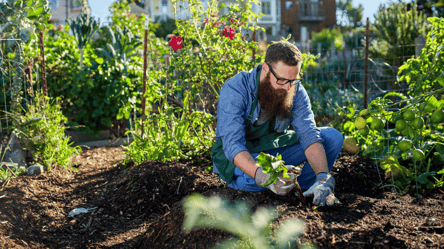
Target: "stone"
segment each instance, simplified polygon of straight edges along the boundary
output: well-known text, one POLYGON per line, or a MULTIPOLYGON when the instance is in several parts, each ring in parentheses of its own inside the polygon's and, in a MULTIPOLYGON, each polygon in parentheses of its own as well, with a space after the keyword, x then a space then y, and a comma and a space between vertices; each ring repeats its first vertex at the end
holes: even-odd
POLYGON ((44 172, 44 168, 41 164, 37 163, 27 168, 27 175, 29 176, 33 176, 38 175, 44 172))
POLYGON ((19 138, 16 134, 15 132, 11 132, 11 137, 7 146, 5 150, 3 161, 16 163, 20 166, 22 166, 26 167, 26 156, 25 152, 22 148, 19 138))

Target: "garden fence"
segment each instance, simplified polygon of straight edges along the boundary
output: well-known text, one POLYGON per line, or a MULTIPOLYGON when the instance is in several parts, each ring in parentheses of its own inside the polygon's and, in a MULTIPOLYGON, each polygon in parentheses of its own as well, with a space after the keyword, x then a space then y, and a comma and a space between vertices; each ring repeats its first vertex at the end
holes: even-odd
MULTIPOLYGON (((330 115, 334 114, 336 108, 351 104, 355 104, 358 109, 364 107, 365 71, 365 47, 358 47, 351 49, 345 48, 341 51, 335 51, 335 49, 320 49, 321 46, 313 47, 306 51, 302 50, 304 53, 308 52, 315 55, 320 55, 315 66, 309 66, 304 74, 304 86, 307 90, 312 101, 313 109, 316 115, 330 115)), ((405 93, 409 90, 408 85, 402 82, 397 83, 398 71, 399 65, 412 56, 401 56, 391 55, 385 58, 369 57, 367 74, 368 78, 368 103, 372 100, 378 97, 382 97, 385 93, 393 91, 405 93)), ((0 99, 1 114, 0 131, 11 127, 11 122, 5 113, 9 111, 11 99, 8 95, 13 81, 14 70, 17 65, 13 61, 9 59, 6 50, 6 42, 14 42, 0 36, 0 42, 1 46, 0 53, 1 76, 0 80, 2 92, 0 99)), ((32 98, 32 88, 42 90, 42 77, 41 67, 31 60, 27 60, 29 65, 20 65, 23 74, 22 79, 22 90, 24 99, 28 99, 32 98), (32 78, 32 71, 36 77, 32 78)), ((409 51, 418 54, 418 45, 413 44, 409 46, 397 47, 401 51, 409 51)))

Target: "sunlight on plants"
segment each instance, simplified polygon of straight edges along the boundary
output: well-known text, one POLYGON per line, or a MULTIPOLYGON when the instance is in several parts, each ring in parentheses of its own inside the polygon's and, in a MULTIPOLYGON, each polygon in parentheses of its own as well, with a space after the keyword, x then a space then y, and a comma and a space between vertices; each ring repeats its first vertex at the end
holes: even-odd
MULTIPOLYGON (((253 215, 250 212, 251 207, 244 202, 239 201, 233 204, 217 196, 213 196, 208 198, 195 193, 185 199, 184 204, 184 210, 186 214, 183 227, 186 231, 190 231, 194 228, 215 228, 229 232, 236 236, 236 238, 221 242, 216 248, 254 248, 258 249, 263 248, 294 248, 298 245, 297 238, 304 232, 305 228, 303 221, 296 219, 287 219, 276 229, 272 229, 272 223, 279 215, 275 210, 259 207, 253 215)), ((314 248, 310 246, 301 246, 298 248, 314 248)))

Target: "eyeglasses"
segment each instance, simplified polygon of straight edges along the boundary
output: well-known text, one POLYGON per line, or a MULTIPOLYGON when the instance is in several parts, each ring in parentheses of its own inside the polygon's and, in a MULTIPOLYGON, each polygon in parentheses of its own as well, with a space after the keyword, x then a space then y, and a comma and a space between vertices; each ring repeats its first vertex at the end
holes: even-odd
POLYGON ((289 83, 292 86, 299 84, 301 81, 301 79, 297 79, 291 80, 277 77, 271 65, 267 62, 265 62, 268 66, 269 67, 271 72, 276 79, 276 84, 281 85, 285 85, 289 83))

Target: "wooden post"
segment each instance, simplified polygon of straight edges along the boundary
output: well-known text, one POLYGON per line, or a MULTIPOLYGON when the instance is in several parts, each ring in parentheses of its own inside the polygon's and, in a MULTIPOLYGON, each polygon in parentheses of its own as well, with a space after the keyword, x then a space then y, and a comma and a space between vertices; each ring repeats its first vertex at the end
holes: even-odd
POLYGON ((142 114, 141 133, 141 137, 143 140, 144 130, 144 118, 146 110, 146 98, 145 93, 146 95, 146 90, 147 64, 147 42, 148 30, 146 27, 144 35, 144 47, 143 58, 144 62, 143 67, 143 77, 142 102, 142 114))
POLYGON ((42 69, 42 84, 43 92, 44 96, 47 96, 47 90, 46 71, 45 62, 44 45, 43 34, 43 30, 39 30, 40 48, 41 65, 42 69))
POLYGON ((344 76, 344 90, 347 89, 347 75, 346 58, 346 51, 345 51, 346 49, 345 42, 343 42, 343 47, 342 54, 343 60, 344 76))
POLYGON ((369 19, 367 16, 366 33, 366 37, 365 56, 365 64, 364 87, 364 108, 367 108, 368 106, 368 65, 368 61, 369 43, 369 19))

